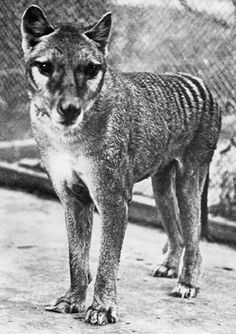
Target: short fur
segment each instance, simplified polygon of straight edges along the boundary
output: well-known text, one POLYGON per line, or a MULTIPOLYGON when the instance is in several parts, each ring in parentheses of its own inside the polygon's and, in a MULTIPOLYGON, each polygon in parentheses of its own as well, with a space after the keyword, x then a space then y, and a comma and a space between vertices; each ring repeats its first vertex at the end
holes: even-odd
POLYGON ((220 112, 209 91, 201 79, 183 73, 158 75, 147 73, 124 73, 111 69, 106 62, 106 51, 111 25, 111 14, 107 13, 93 26, 64 24, 54 27, 49 23, 41 9, 36 6, 30 6, 25 12, 22 19, 23 48, 26 62, 26 74, 31 102, 31 116, 33 132, 39 147, 44 165, 64 208, 68 235, 71 284, 64 296, 58 299, 46 309, 59 312, 76 312, 84 309, 87 287, 91 279, 89 268, 89 252, 91 237, 93 210, 95 204, 102 220, 102 233, 101 248, 92 304, 87 311, 86 320, 94 325, 117 321, 116 281, 122 245, 127 223, 128 209, 134 183, 151 176, 155 198, 163 219, 163 223, 167 233, 169 246, 165 261, 154 272, 154 276, 169 277, 178 277, 180 259, 184 249, 183 267, 173 294, 179 297, 195 297, 199 289, 201 257, 199 249, 201 206, 201 198, 213 153, 215 149, 220 129, 220 112))

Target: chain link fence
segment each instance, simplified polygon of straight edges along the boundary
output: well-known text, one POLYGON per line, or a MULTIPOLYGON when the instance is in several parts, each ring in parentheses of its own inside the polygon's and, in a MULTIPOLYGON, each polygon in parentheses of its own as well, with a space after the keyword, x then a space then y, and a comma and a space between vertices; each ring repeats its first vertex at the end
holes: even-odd
POLYGON ((225 113, 231 113, 236 110, 236 68, 235 61, 236 57, 235 6, 228 1, 205 1, 205 6, 198 8, 194 4, 202 1, 189 0, 190 1, 160 1, 160 5, 156 0, 156 5, 137 7, 130 6, 124 11, 122 7, 118 8, 116 15, 117 19, 115 30, 114 46, 113 50, 118 57, 114 63, 124 70, 135 70, 159 72, 172 71, 183 71, 202 77, 212 89, 225 113), (218 11, 213 10, 218 3, 218 11))
MULTIPOLYGON (((113 10, 113 29, 111 37, 109 61, 111 65, 125 71, 151 71, 157 73, 168 71, 182 71, 203 77, 216 96, 225 115, 234 115, 236 108, 236 98, 235 94, 236 84, 236 44, 235 21, 236 5, 235 0, 186 0, 144 1, 118 0, 112 2, 108 0, 70 0, 66 2, 62 0, 51 1, 43 0, 39 1, 35 0, 33 3, 42 7, 52 23, 63 21, 76 22, 80 17, 92 22, 109 10, 113 10)), ((28 0, 13 0, 9 3, 5 0, 0 0, 0 15, 1 19, 0 40, 1 46, 0 55, 1 59, 0 78, 0 140, 23 139, 31 136, 28 112, 29 108, 24 76, 23 55, 21 50, 20 21, 22 13, 32 3, 28 0)))
POLYGON ((32 4, 38 5, 43 8, 50 22, 54 23, 66 21, 75 22, 79 19, 83 18, 91 23, 104 14, 110 8, 109 1, 103 0, 71 0, 67 1, 59 0, 54 1, 44 0, 11 0, 13 1, 0 0, 0 42, 1 46, 0 53, 0 60, 1 64, 0 73, 0 141, 15 139, 24 139, 31 136, 29 113, 29 104, 26 89, 23 55, 21 48, 21 42, 20 25, 21 17, 26 8, 32 4))

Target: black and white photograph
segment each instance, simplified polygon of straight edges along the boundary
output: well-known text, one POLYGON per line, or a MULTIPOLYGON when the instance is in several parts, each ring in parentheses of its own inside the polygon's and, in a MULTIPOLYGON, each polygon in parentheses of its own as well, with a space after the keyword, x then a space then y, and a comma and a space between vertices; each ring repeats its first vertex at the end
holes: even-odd
POLYGON ((0 0, 1 29, 0 36, 0 255, 0 333, 5 334, 214 334, 236 334, 236 0, 230 0, 0 0))

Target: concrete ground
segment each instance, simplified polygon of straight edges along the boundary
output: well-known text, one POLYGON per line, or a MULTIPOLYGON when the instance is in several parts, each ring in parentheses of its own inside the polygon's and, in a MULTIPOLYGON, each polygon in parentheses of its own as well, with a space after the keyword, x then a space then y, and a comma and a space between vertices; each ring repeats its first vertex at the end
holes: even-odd
MULTIPOLYGON (((201 292, 197 298, 192 300, 184 300, 173 298, 169 294, 175 283, 173 279, 151 277, 152 268, 161 262, 162 256, 162 250, 166 237, 160 230, 131 224, 128 227, 124 244, 119 274, 118 288, 119 312, 120 319, 117 324, 103 327, 93 327, 74 315, 63 315, 44 311, 44 306, 47 302, 63 293, 68 286, 69 282, 66 231, 63 218, 62 208, 58 202, 35 197, 29 194, 0 188, 0 326, 0 333, 28 333, 32 334, 37 333, 81 333, 89 334, 95 333, 124 334, 128 333, 193 334, 214 333, 231 334, 236 333, 236 251, 226 246, 202 242, 201 246, 204 263, 204 273, 201 292)), ((93 243, 91 253, 91 267, 94 278, 95 276, 99 246, 100 218, 95 214, 93 237, 93 243)), ((92 299, 93 281, 90 286, 87 300, 88 306, 92 299)))

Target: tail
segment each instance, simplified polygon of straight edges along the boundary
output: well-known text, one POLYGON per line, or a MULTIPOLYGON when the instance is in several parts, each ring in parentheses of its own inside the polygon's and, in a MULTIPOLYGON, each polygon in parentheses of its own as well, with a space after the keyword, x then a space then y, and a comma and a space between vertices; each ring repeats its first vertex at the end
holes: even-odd
POLYGON ((203 189, 203 191, 201 197, 201 238, 211 241, 211 237, 209 236, 208 223, 208 195, 209 177, 209 171, 208 171, 203 189))

